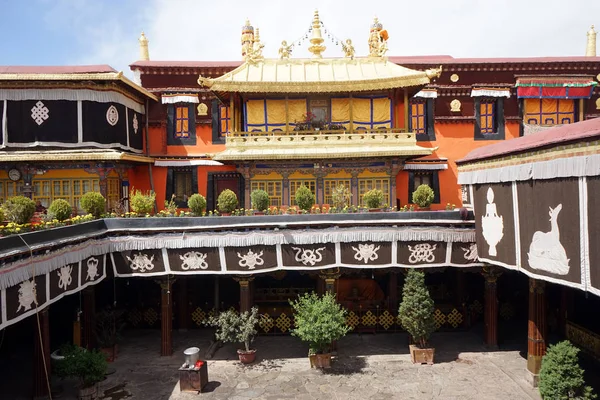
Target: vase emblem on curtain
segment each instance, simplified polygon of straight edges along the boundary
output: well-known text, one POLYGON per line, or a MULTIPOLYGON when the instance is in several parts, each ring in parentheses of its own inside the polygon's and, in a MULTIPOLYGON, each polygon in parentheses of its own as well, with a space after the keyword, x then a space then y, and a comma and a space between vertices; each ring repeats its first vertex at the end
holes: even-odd
POLYGON ((554 208, 549 207, 550 224, 551 228, 549 232, 536 231, 533 236, 529 249, 528 256, 529 267, 559 275, 566 275, 569 271, 569 261, 564 248, 560 241, 560 237, 558 221, 558 216, 562 208, 562 204, 554 208))
POLYGON ((245 255, 241 255, 238 251, 237 255, 240 259, 237 264, 241 267, 246 267, 250 270, 254 270, 256 266, 260 266, 264 264, 264 260, 262 259, 263 251, 260 251, 260 253, 254 253, 251 249, 245 255))
POLYGON ((485 240, 489 247, 488 252, 490 256, 497 256, 497 252, 496 245, 500 242, 504 235, 503 230, 503 216, 499 216, 497 213, 497 208, 494 199, 495 195, 493 189, 490 187, 487 192, 487 197, 486 212, 484 216, 482 216, 482 233, 485 240))

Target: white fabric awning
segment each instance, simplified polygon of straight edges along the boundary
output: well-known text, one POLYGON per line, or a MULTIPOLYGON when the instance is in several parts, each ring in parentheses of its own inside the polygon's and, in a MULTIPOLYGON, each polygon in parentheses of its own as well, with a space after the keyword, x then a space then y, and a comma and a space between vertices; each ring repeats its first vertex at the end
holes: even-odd
POLYGON ((510 89, 506 88, 473 88, 471 93, 471 97, 503 97, 510 98, 510 89))
POLYGON ((420 91, 414 95, 414 97, 423 98, 430 98, 434 99, 438 97, 438 95, 437 90, 422 90, 420 91))
POLYGON ((404 169, 407 170, 444 170, 448 169, 448 167, 447 163, 408 163, 404 165, 404 169))
POLYGON ((166 167, 175 167, 196 166, 219 166, 223 165, 222 163, 214 160, 200 159, 202 160, 156 160, 154 164, 155 166, 166 167))
POLYGON ((188 103, 199 103, 198 94, 162 94, 161 97, 162 104, 188 103))

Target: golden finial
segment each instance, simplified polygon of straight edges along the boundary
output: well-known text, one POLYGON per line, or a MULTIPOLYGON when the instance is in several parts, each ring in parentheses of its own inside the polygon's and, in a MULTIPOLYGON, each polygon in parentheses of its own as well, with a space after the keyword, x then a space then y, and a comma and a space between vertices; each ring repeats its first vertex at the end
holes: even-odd
POLYGON ((279 49, 279 53, 280 59, 289 59, 291 55, 292 49, 292 45, 288 45, 286 40, 283 40, 280 48, 279 49))
POLYGON ((307 49, 313 54, 313 58, 322 58, 321 53, 325 51, 326 47, 321 44, 325 41, 322 37, 321 30, 321 22, 319 18, 318 10, 315 10, 312 25, 312 36, 310 40, 309 40, 312 45, 307 49))
POLYGON ((369 46, 369 57, 383 57, 388 50, 387 46, 387 42, 388 36, 387 31, 383 30, 383 26, 376 16, 370 28, 369 38, 368 42, 369 46))
POLYGON ((587 33, 587 39, 586 56, 595 57, 596 55, 596 39, 597 33, 594 29, 594 25, 592 25, 590 29, 587 33))
POLYGON ((149 51, 148 44, 149 42, 145 35, 143 31, 142 32, 140 38, 138 39, 140 47, 140 60, 148 61, 149 59, 149 51))
POLYGON ((250 23, 250 22, 247 18, 242 30, 241 40, 242 50, 242 57, 246 57, 247 54, 251 53, 253 47, 254 37, 254 27, 250 23))

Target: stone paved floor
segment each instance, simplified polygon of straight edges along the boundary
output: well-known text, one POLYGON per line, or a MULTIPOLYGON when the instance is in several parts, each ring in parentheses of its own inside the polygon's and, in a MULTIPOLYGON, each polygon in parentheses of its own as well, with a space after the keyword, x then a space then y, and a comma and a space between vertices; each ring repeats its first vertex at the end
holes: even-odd
POLYGON ((526 361, 517 350, 488 352, 479 344, 482 339, 468 332, 435 334, 432 341, 436 348, 436 364, 432 366, 411 364, 405 334, 351 335, 338 342, 339 354, 333 362, 333 368, 326 372, 310 369, 306 346, 294 337, 258 337, 253 346, 258 349, 256 363, 245 367, 238 361, 234 346, 225 346, 218 350, 213 359, 208 361, 209 384, 201 395, 179 392, 177 368, 183 363, 182 351, 187 347, 198 346, 203 356, 210 343, 209 331, 197 330, 174 334, 174 357, 159 357, 160 335, 158 331, 137 331, 129 333, 120 346, 120 357, 112 366, 118 370, 100 385, 107 399, 129 398, 149 400, 228 399, 412 399, 476 400, 495 399, 525 400, 540 399, 536 390, 529 388, 524 380, 526 361))

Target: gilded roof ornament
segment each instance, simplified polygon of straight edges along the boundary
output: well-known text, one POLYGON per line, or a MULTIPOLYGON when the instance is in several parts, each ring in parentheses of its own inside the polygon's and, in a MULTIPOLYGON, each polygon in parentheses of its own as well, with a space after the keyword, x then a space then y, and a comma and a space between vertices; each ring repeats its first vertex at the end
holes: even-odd
POLYGON ((250 23, 250 22, 247 18, 245 24, 242 28, 241 42, 242 48, 242 57, 246 58, 246 55, 252 51, 254 39, 254 27, 250 23))
POLYGON ((322 44, 324 40, 321 33, 321 22, 319 18, 318 10, 315 10, 312 25, 312 36, 310 40, 311 46, 307 49, 313 54, 313 58, 323 58, 321 53, 325 51, 326 47, 322 44))
POLYGON ((142 31, 141 35, 138 40, 139 41, 140 49, 140 60, 147 61, 149 60, 149 51, 148 44, 149 42, 144 33, 142 31))
POLYGON ((586 56, 595 57, 596 55, 596 39, 597 33, 594 28, 593 24, 590 29, 587 33, 587 39, 586 56))
POLYGON ((355 54, 355 50, 353 45, 351 39, 346 39, 345 43, 342 43, 342 49, 344 52, 345 57, 352 59, 354 59, 355 54))
POLYGON ((368 44, 369 44, 369 57, 384 57, 388 50, 387 41, 389 37, 387 30, 384 30, 382 25, 379 21, 377 17, 375 17, 370 29, 368 44))
POLYGON ((279 49, 279 53, 280 59, 289 59, 291 55, 292 49, 292 45, 288 45, 286 40, 282 41, 282 45, 279 49))
POLYGON ((442 71, 442 67, 441 64, 439 68, 428 69, 425 71, 426 75, 429 79, 438 78, 441 76, 442 71))

